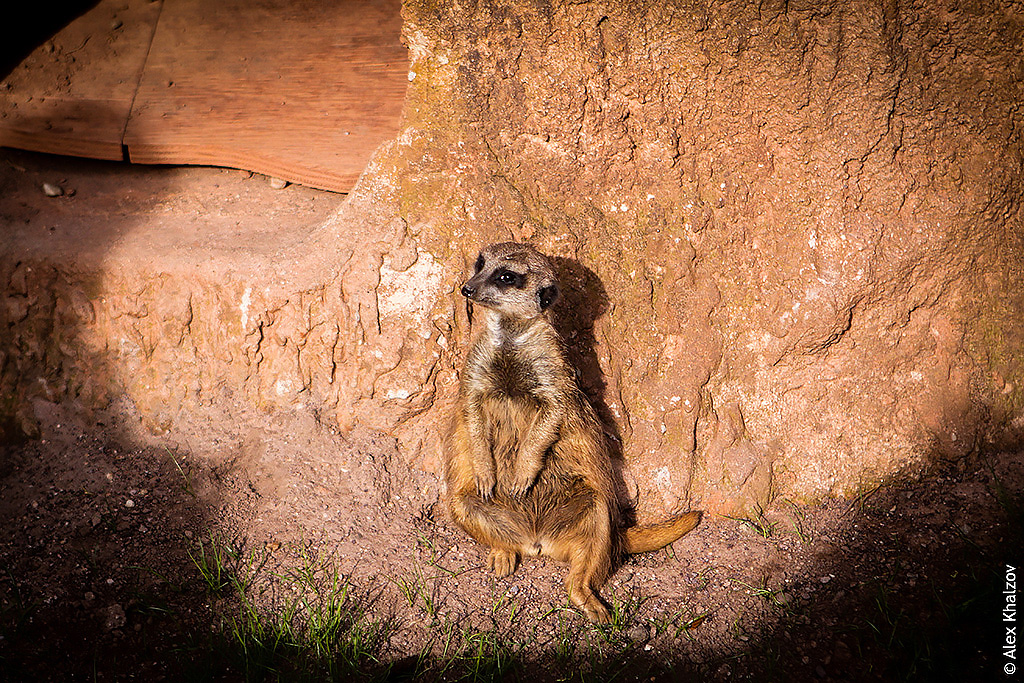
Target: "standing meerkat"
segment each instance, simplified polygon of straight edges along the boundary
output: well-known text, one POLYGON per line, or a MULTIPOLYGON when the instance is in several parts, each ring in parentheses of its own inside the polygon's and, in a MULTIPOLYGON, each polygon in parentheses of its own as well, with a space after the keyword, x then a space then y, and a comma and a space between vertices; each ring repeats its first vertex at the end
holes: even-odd
POLYGON ((655 525, 626 528, 601 424, 588 399, 577 386, 560 337, 550 319, 550 309, 560 293, 551 261, 529 244, 501 243, 484 248, 476 261, 475 272, 460 292, 483 310, 481 323, 474 337, 461 377, 459 397, 444 456, 448 503, 456 523, 479 542, 489 547, 487 565, 499 578, 512 574, 521 555, 545 555, 570 564, 566 585, 570 600, 594 622, 607 623, 610 613, 597 594, 621 554, 653 551, 669 544, 696 526, 701 514, 691 511, 655 525))

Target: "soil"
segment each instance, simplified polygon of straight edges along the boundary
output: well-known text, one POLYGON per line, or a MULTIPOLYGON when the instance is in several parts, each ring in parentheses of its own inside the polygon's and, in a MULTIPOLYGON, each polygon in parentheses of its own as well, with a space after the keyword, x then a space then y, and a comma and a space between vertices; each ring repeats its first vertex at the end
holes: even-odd
MULTIPOLYGON (((553 671, 547 663, 568 627, 585 639, 595 633, 567 604, 561 584, 565 566, 529 558, 509 580, 497 580, 484 570, 484 551, 452 526, 437 506, 438 486, 431 476, 405 468, 391 441, 366 435, 344 440, 312 415, 272 416, 211 438, 209 428, 159 438, 124 427, 133 422, 130 405, 115 407, 97 423, 88 426, 55 404, 36 406, 44 425, 41 439, 3 449, 0 560, 0 678, 11 680, 244 679, 246 668, 203 640, 218 632, 233 608, 209 594, 190 555, 211 535, 231 540, 237 547, 265 551, 277 567, 297 567, 302 552, 325 553, 363 595, 375 595, 373 615, 396 625, 379 658, 396 678, 423 650, 443 659, 445 624, 491 632, 524 646, 506 680, 525 680, 539 666, 544 680, 572 676, 634 680, 676 680, 680 674, 698 674, 714 680, 914 680, 995 680, 1003 666, 1000 637, 1004 564, 1020 565, 1020 500, 1024 469, 1019 453, 994 453, 915 483, 878 490, 867 497, 802 508, 781 501, 761 519, 745 521, 711 516, 670 550, 627 559, 602 593, 617 604, 627 603, 626 619, 599 669, 553 671), (432 614, 420 600, 411 607, 398 586, 422 576, 437 606, 432 614)), ((423 678, 458 678, 467 672, 426 669, 423 678)))
MULTIPOLYGON (((433 679, 602 680, 998 680, 1004 667, 1002 614, 1007 566, 1021 566, 1024 459, 1019 447, 980 452, 943 464, 919 480, 882 486, 858 498, 803 507, 777 498, 768 510, 744 520, 707 514, 696 530, 665 550, 627 559, 601 592, 622 614, 615 627, 596 630, 566 604, 563 564, 531 557, 507 580, 494 579, 484 568, 485 552, 446 519, 436 477, 406 464, 392 438, 358 428, 342 437, 330 420, 308 405, 292 411, 256 412, 222 400, 166 433, 152 435, 130 401, 116 398, 100 413, 85 413, 71 401, 60 404, 37 399, 30 408, 40 426, 38 438, 0 447, 0 680, 247 680, 302 678, 300 668, 257 667, 232 645, 231 627, 240 611, 236 599, 208 587, 194 559, 213 542, 223 543, 241 557, 258 556, 264 571, 248 590, 262 615, 280 616, 287 603, 281 578, 302 568, 312 554, 332 564, 350 581, 364 617, 388 624, 387 636, 357 668, 367 677, 433 679), (507 663, 482 671, 471 656, 475 634, 493 634, 491 650, 509 654, 507 663), (415 584, 423 591, 411 601, 403 588, 415 584)), ((216 194, 204 204, 189 201, 189 189, 225 176, 251 193, 235 210, 242 221, 281 197, 258 177, 213 169, 143 170, 110 166, 126 187, 153 173, 176 173, 178 210, 217 213, 216 194)))

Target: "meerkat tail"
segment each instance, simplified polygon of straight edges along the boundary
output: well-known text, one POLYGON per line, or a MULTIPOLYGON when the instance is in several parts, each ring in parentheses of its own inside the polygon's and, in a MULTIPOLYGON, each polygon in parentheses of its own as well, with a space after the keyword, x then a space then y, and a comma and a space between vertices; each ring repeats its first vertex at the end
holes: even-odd
POLYGON ((655 551, 673 542, 694 528, 700 520, 701 512, 691 511, 655 524, 631 527, 624 530, 624 540, 626 553, 633 554, 655 551))

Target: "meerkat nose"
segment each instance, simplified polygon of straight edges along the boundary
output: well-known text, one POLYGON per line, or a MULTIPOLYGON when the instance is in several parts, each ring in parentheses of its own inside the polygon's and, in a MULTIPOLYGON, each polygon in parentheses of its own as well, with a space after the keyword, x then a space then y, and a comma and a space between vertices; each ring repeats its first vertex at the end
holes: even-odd
POLYGON ((461 289, 461 294, 467 298, 472 296, 475 292, 475 288, 468 284, 464 284, 461 289))

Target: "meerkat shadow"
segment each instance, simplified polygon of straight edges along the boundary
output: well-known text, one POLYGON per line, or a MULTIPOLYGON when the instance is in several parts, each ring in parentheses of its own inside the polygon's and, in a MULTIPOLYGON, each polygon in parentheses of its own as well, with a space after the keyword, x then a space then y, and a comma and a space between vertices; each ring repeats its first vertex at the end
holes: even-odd
POLYGON ((627 527, 635 523, 635 501, 630 494, 623 475, 624 463, 621 433, 617 422, 606 400, 607 386, 596 349, 595 324, 609 309, 609 299, 600 278, 592 271, 575 260, 563 257, 550 257, 559 279, 560 296, 552 309, 552 322, 564 341, 566 354, 571 365, 575 368, 577 384, 589 400, 601 423, 605 442, 611 461, 616 494, 622 506, 623 521, 627 527))

